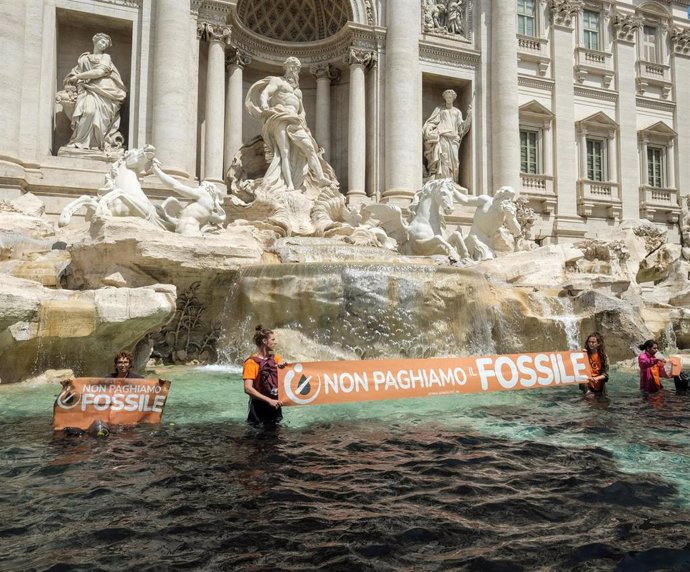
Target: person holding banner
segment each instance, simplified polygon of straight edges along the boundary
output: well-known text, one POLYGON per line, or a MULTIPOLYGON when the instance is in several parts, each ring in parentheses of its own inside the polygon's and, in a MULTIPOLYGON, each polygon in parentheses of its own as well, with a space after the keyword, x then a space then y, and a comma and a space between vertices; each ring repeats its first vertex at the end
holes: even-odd
POLYGON ((605 385, 608 381, 609 360, 605 350, 605 344, 602 335, 598 332, 593 332, 587 337, 584 350, 587 354, 591 370, 591 376, 588 377, 587 383, 580 384, 580 389, 584 392, 587 397, 602 395, 605 391, 605 385))
POLYGON ((656 392, 663 388, 660 377, 667 376, 664 366, 666 360, 656 357, 658 350, 658 345, 655 340, 649 339, 638 347, 642 352, 638 357, 638 363, 640 371, 640 387, 641 391, 651 393, 656 392))
POLYGON ((265 329, 259 324, 255 329, 253 340, 257 348, 256 352, 244 361, 242 377, 244 384, 244 391, 249 397, 249 408, 247 422, 254 424, 275 424, 282 419, 282 405, 278 399, 278 378, 277 369, 285 367, 286 363, 279 355, 275 354, 276 338, 273 330, 265 329))
POLYGON ((114 361, 115 371, 107 375, 108 378, 128 378, 143 379, 143 376, 138 374, 132 370, 133 360, 132 354, 126 351, 121 351, 115 356, 114 361))

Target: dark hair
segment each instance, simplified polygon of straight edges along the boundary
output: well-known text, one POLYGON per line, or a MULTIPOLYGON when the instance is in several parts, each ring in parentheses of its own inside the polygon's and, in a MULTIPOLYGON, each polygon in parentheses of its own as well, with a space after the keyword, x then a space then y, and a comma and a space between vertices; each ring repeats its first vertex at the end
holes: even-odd
POLYGON ((648 339, 642 344, 637 347, 642 351, 645 351, 652 348, 654 345, 658 345, 656 341, 652 339, 648 339))
POLYGON ((119 359, 124 358, 128 359, 128 360, 130 364, 130 368, 133 364, 133 357, 131 353, 126 351, 122 351, 117 353, 114 359, 114 364, 117 368, 117 363, 119 359))
POLYGON ((604 364, 608 363, 608 357, 606 353, 605 344, 602 334, 598 331, 594 331, 587 336, 585 342, 585 349, 589 355, 590 351, 587 342, 590 338, 594 337, 598 343, 597 353, 603 365, 604 364))
POLYGON ((255 333, 253 337, 253 340, 256 346, 260 347, 268 337, 274 333, 271 329, 264 329, 260 323, 255 328, 255 333))

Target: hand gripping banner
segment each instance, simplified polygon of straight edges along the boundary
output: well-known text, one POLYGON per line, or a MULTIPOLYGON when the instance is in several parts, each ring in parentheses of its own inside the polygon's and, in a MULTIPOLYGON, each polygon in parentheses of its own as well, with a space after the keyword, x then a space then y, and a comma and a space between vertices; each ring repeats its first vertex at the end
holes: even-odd
POLYGON ((160 422, 171 383, 166 380, 123 378, 76 378, 62 382, 63 388, 55 401, 53 422, 54 430, 63 430, 68 427, 86 430, 97 420, 113 425, 134 425, 142 423, 155 424, 160 422))
POLYGON ((283 405, 309 405, 432 396, 456 393, 478 393, 507 390, 550 387, 586 382, 591 370, 586 354, 580 351, 474 357, 423 359, 345 361, 329 362, 307 362, 291 364, 279 371, 279 399, 283 405))

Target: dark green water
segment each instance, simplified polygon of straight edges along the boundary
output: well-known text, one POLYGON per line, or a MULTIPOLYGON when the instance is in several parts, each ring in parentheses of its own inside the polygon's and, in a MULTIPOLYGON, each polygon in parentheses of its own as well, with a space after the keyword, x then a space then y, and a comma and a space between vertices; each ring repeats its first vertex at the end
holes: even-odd
POLYGON ((0 570, 690 570, 690 397, 667 390, 654 397, 641 397, 635 374, 614 374, 606 401, 587 401, 572 387, 477 395, 286 409, 284 425, 271 432, 245 426, 246 405, 237 368, 172 369, 160 374, 174 380, 162 425, 117 431, 107 439, 55 437, 49 424, 57 386, 0 386, 0 570))

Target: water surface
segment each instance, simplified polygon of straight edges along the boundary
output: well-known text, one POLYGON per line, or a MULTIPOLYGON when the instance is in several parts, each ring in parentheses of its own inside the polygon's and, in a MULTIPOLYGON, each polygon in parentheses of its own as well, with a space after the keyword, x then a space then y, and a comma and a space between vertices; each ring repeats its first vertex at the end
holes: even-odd
POLYGON ((640 396, 634 374, 614 374, 607 400, 590 402, 573 387, 286 409, 284 424, 274 431, 246 427, 246 404, 237 367, 166 370, 173 383, 162 426, 120 430, 107 439, 54 437, 49 425, 56 386, 0 386, 0 570, 565 570, 690 570, 690 397, 670 390, 648 399, 640 396))

